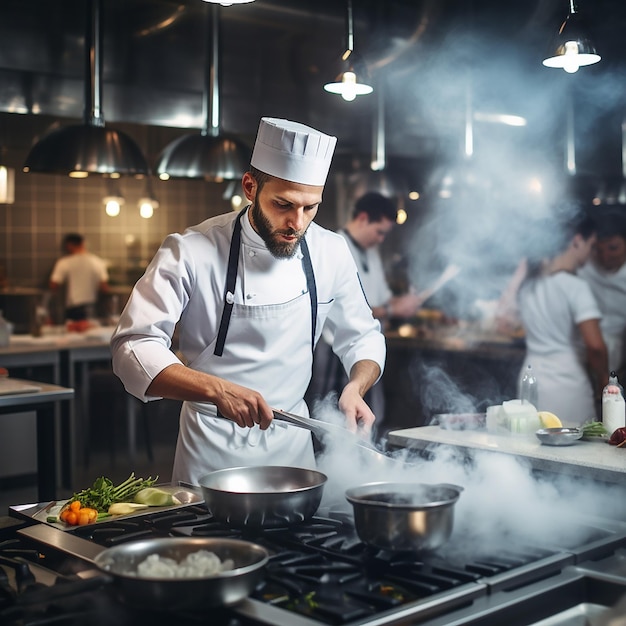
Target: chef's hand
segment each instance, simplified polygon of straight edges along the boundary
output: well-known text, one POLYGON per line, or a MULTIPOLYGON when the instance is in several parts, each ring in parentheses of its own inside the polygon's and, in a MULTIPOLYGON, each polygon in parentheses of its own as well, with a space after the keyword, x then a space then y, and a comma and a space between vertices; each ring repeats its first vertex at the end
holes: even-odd
POLYGON ((258 424, 261 430, 267 430, 273 418, 273 412, 261 394, 251 389, 223 380, 223 387, 218 399, 215 400, 219 414, 233 421, 241 427, 253 427, 258 424))
POLYGON ((356 385, 349 383, 344 389, 339 399, 338 404, 339 408, 346 417, 346 427, 350 432, 357 433, 365 437, 369 437, 376 418, 371 410, 359 393, 356 385))
POLYGON ((147 391, 147 395, 186 401, 208 402, 216 405, 219 414, 231 420, 242 427, 252 427, 258 424, 262 430, 268 429, 273 417, 273 412, 261 394, 251 389, 236 384, 216 376, 194 370, 181 364, 173 364, 163 370, 154 378, 147 391))

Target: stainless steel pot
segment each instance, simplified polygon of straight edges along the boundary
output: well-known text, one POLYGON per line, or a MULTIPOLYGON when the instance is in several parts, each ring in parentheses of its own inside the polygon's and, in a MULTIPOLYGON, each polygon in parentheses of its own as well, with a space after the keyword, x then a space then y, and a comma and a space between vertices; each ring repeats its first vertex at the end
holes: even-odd
POLYGON ((396 551, 428 551, 437 549, 447 541, 453 531, 454 506, 463 489, 457 485, 390 482, 375 482, 348 489, 345 493, 347 499, 353 506, 355 526, 359 538, 365 543, 380 549, 396 551))
POLYGON ((255 466, 230 468, 213 472, 200 478, 199 482, 206 505, 215 519, 227 525, 238 527, 269 528, 287 526, 307 520, 316 512, 320 504, 327 476, 321 472, 302 468, 279 466, 255 466))
POLYGON ((263 569, 269 558, 267 551, 259 545, 244 540, 215 538, 176 538, 166 537, 128 542, 102 551, 92 561, 110 577, 120 600, 126 604, 152 610, 181 611, 232 605, 247 597, 261 580, 263 569), (214 577, 190 578, 156 578, 140 577, 135 574, 138 564, 154 553, 180 562, 187 554, 204 550, 215 553, 221 560, 230 559, 234 560, 234 569, 225 571, 214 577))

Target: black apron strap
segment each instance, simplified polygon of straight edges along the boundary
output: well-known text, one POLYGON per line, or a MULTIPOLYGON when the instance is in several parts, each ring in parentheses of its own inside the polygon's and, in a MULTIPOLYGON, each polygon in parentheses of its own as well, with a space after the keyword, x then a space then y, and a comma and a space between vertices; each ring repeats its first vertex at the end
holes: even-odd
MULTIPOLYGON (((222 356, 233 307, 234 303, 234 296, 239 259, 239 253, 241 237, 241 219, 247 208, 246 206, 239 214, 236 220, 230 247, 226 281, 224 295, 224 305, 214 352, 215 356, 222 356)), ((305 275, 311 303, 312 332, 311 337, 311 348, 314 352, 317 318, 317 295, 316 284, 310 255, 306 241, 302 238, 300 244, 303 253, 302 264, 305 275)))
POLYGON ((314 352, 315 346, 315 341, 317 318, 317 296, 316 283, 308 246, 304 237, 300 240, 300 246, 303 254, 302 263, 305 274, 308 289, 311 303, 311 315, 312 325, 311 346, 312 352, 314 352))
POLYGON ((224 295, 224 306, 220 323, 216 344, 213 355, 222 356, 233 307, 234 303, 234 296, 238 269, 241 232, 241 219, 247 208, 246 206, 239 214, 236 219, 230 247, 228 264, 224 295), (230 292, 230 298, 227 296, 230 292))

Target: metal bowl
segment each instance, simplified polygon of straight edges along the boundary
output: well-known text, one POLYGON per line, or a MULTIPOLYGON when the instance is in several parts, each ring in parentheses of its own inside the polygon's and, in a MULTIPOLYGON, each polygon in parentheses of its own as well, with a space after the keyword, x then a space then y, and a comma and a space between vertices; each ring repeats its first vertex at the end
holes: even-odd
POLYGON ((454 506, 464 488, 455 485, 439 484, 378 482, 363 485, 346 490, 346 498, 353 505, 355 526, 359 537, 364 543, 383 550, 420 552, 435 550, 448 540, 453 530, 454 506))
POLYGON ((552 446, 566 446, 571 445, 581 438, 583 434, 582 429, 576 428, 559 427, 557 428, 546 428, 537 430, 535 434, 542 444, 552 446))
POLYGON ((321 472, 302 468, 279 466, 254 466, 230 468, 213 472, 200 478, 199 482, 206 505, 215 519, 229 526, 240 527, 265 528, 283 527, 305 521, 314 515, 320 504, 327 476, 321 472))
POLYGON ((232 605, 247 597, 262 579, 263 569, 269 558, 267 551, 259 545, 244 540, 215 538, 180 538, 164 537, 129 542, 104 550, 95 557, 94 562, 101 570, 111 577, 119 599, 125 603, 136 607, 170 611, 189 610, 232 605), (206 550, 215 554, 222 560, 233 559, 234 568, 210 577, 186 578, 164 578, 140 577, 136 574, 137 566, 149 556, 155 554, 173 559, 179 562, 189 554, 201 550, 206 550))

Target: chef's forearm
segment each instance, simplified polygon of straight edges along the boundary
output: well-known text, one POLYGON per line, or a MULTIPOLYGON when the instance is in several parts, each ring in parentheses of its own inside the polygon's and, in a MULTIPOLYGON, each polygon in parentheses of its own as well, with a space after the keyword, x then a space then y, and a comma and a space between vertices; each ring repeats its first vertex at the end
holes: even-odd
POLYGON ((350 379, 349 384, 356 387, 360 396, 363 397, 366 393, 378 379, 381 373, 380 367, 375 361, 369 360, 362 360, 355 363, 350 372, 350 379))
POLYGON ((153 380, 145 395, 186 401, 213 402, 219 393, 221 379, 205 373, 194 370, 181 364, 172 364, 160 372, 153 380))

